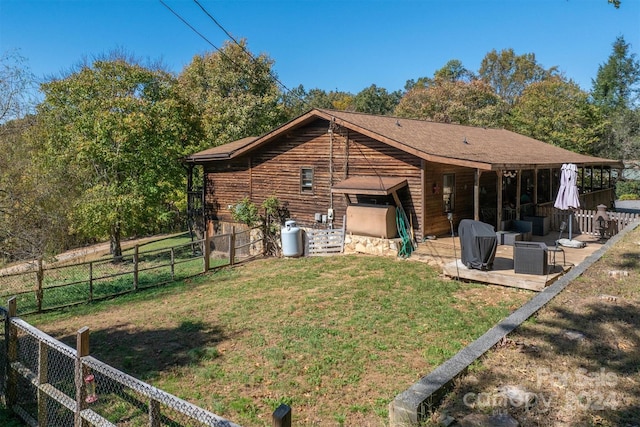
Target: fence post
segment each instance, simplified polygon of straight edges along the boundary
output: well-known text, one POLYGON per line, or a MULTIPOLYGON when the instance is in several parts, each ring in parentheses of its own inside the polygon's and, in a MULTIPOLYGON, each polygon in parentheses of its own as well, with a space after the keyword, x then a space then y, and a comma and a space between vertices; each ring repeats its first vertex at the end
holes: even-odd
POLYGON ((151 399, 149 402, 149 407, 148 411, 149 417, 149 427, 160 427, 161 423, 160 422, 161 420, 160 405, 158 401, 151 399))
POLYGON ((44 274, 42 258, 38 258, 37 263, 37 273, 36 271, 37 285, 36 297, 37 307, 37 311, 40 312, 42 311, 43 295, 43 278, 44 274))
POLYGON ((84 386, 84 373, 82 358, 89 355, 89 328, 86 326, 77 331, 75 369, 76 407, 76 411, 74 415, 74 427, 82 427, 83 423, 82 424, 81 412, 87 407, 86 398, 86 390, 84 386))
POLYGON ((211 242, 210 237, 208 229, 205 233, 203 253, 204 261, 204 271, 205 273, 209 271, 210 267, 210 255, 211 249, 210 244, 211 242))
POLYGON ((134 290, 138 290, 139 278, 139 246, 135 244, 134 251, 133 259, 134 263, 134 290))
POLYGON ((93 299, 93 262, 90 262, 89 265, 89 301, 92 301, 93 299))
POLYGON ((17 350, 18 346, 17 337, 17 328, 13 324, 11 319, 17 315, 17 299, 15 296, 8 299, 8 312, 7 317, 5 320, 5 341, 7 354, 6 365, 6 385, 7 389, 6 406, 11 409, 13 405, 17 402, 17 375, 12 366, 13 363, 17 361, 17 350))
POLYGON ((235 226, 231 226, 231 233, 229 236, 229 263, 232 267, 233 266, 235 262, 235 245, 236 237, 235 226))
POLYGON ((272 417, 273 423, 273 427, 291 427, 291 416, 292 412, 291 407, 285 404, 281 404, 273 413, 272 417))
POLYGON ((170 252, 171 273, 171 279, 174 280, 175 280, 175 251, 173 247, 171 247, 170 252))
MULTIPOLYGON (((43 341, 39 341, 38 346, 38 386, 48 383, 48 345, 43 341)), ((37 396, 38 406, 38 426, 48 426, 47 396, 39 386, 38 388, 37 396)))

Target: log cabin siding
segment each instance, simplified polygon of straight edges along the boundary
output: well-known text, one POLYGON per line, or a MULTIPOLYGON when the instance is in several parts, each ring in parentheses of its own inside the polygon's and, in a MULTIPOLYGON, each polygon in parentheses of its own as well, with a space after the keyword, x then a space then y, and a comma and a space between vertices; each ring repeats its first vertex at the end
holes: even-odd
POLYGON ((316 213, 326 214, 329 207, 333 206, 336 226, 341 226, 348 202, 347 198, 339 194, 331 195, 331 186, 351 176, 365 175, 398 176, 408 179, 408 189, 401 189, 398 194, 405 210, 410 217, 415 230, 420 233, 422 229, 422 213, 421 204, 422 196, 421 159, 360 134, 339 129, 332 134, 328 134, 329 122, 322 118, 292 131, 238 159, 210 162, 205 166, 206 179, 205 192, 206 204, 209 208, 209 219, 232 221, 228 207, 247 197, 259 207, 267 197, 274 196, 287 205, 292 217, 302 224, 312 224, 316 213), (300 182, 300 172, 303 167, 313 168, 313 193, 301 193, 300 182))
MULTIPOLYGON (((282 203, 286 202, 292 217, 303 224, 310 224, 314 222, 315 213, 326 214, 331 202, 330 197, 330 188, 329 157, 331 139, 328 133, 328 122, 321 120, 317 120, 312 123, 292 132, 262 148, 258 148, 251 153, 254 165, 252 172, 252 185, 253 189, 252 200, 257 204, 261 204, 267 197, 276 196, 282 203), (300 173, 302 168, 313 168, 313 193, 301 193, 300 173)), ((342 213, 337 211, 335 225, 342 225, 342 213)), ((341 207, 340 211, 344 212, 347 207, 341 207)), ((338 144, 334 139, 334 147, 338 144)))
POLYGON ((406 178, 408 187, 398 191, 398 195, 405 211, 418 237, 423 236, 422 208, 423 188, 421 174, 421 159, 376 140, 351 131, 348 136, 348 176, 368 175, 391 176, 406 178))
POLYGON ((236 204, 237 202, 250 195, 250 168, 248 168, 248 158, 232 160, 221 162, 214 162, 204 165, 205 218, 212 219, 231 221, 232 217, 228 206, 236 204))
POLYGON ((425 212, 425 235, 445 235, 451 233, 451 225, 444 210, 442 189, 443 185, 443 178, 445 174, 453 174, 455 177, 455 196, 453 214, 454 231, 457 231, 457 226, 461 219, 469 218, 473 218, 473 198, 475 170, 458 166, 427 162, 425 173, 425 187, 427 189, 425 212), (435 193, 434 191, 434 184, 438 185, 435 193))
MULTIPOLYGON (((474 180, 477 172, 484 171, 480 176, 478 213, 481 220, 490 219, 495 223, 501 210, 499 199, 508 198, 510 189, 501 187, 503 170, 556 170, 560 162, 591 165, 596 163, 615 168, 619 162, 575 154, 508 131, 455 125, 446 125, 415 120, 399 120, 395 118, 337 111, 315 109, 260 137, 247 137, 220 147, 213 147, 190 156, 185 160, 192 165, 203 165, 205 174, 205 218, 233 221, 228 207, 248 196, 258 206, 268 197, 273 196, 288 204, 293 218, 302 223, 313 222, 316 213, 326 214, 326 209, 333 205, 336 225, 340 226, 348 201, 344 195, 331 193, 332 185, 350 177, 361 175, 404 177, 409 184, 397 192, 419 240, 424 235, 444 235, 450 233, 450 225, 443 207, 442 187, 444 174, 452 173, 455 177, 455 207, 452 212, 455 229, 461 219, 474 217, 474 180), (300 167, 311 167, 315 173, 312 194, 300 193, 300 167), (434 191, 434 182, 441 192, 434 191), (426 158, 443 163, 428 162, 426 158)), ((548 185, 542 195, 549 198, 556 191, 559 177, 542 179, 548 185)), ((382 197, 365 196, 356 198, 360 202, 375 200, 384 204, 382 197)))

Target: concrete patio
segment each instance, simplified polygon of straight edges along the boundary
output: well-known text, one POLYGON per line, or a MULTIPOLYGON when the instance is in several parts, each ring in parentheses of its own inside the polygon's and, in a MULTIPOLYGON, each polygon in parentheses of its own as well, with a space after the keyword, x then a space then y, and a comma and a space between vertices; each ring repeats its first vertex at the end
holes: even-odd
MULTIPOLYGON (((468 268, 460 261, 460 241, 458 237, 440 237, 419 244, 417 250, 412 253, 410 260, 426 262, 441 269, 444 275, 455 279, 506 286, 514 287, 536 291, 540 291, 554 282, 572 268, 582 263, 585 259, 596 251, 606 242, 591 235, 581 234, 576 236, 572 236, 574 240, 585 242, 586 246, 582 248, 563 247, 566 263, 563 267, 563 253, 556 253, 555 265, 551 266, 552 259, 549 260, 550 268, 549 274, 541 275, 524 274, 514 273, 513 246, 509 245, 498 245, 492 271, 484 271, 468 268)), ((558 232, 551 232, 545 236, 532 236, 532 242, 543 242, 548 246, 554 246, 554 242, 559 236, 558 232)), ((565 232, 562 237, 568 238, 565 232)))

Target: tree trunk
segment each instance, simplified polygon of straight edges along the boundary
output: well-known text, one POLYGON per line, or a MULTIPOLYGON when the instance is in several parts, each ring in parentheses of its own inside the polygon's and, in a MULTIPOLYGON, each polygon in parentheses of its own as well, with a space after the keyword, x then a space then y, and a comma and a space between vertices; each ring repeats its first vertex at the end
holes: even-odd
POLYGON ((120 227, 118 223, 112 226, 110 238, 110 253, 113 257, 113 262, 118 262, 122 260, 122 252, 120 238, 120 227))

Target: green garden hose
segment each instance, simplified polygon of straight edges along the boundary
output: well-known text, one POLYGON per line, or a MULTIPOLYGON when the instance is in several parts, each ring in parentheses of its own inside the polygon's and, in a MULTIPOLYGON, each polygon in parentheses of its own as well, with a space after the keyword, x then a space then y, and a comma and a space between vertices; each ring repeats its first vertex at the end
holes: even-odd
POLYGON ((398 233, 401 239, 401 245, 398 251, 398 256, 402 258, 406 258, 410 257, 414 249, 412 239, 407 229, 408 227, 408 220, 404 211, 402 208, 396 207, 396 221, 398 233))

